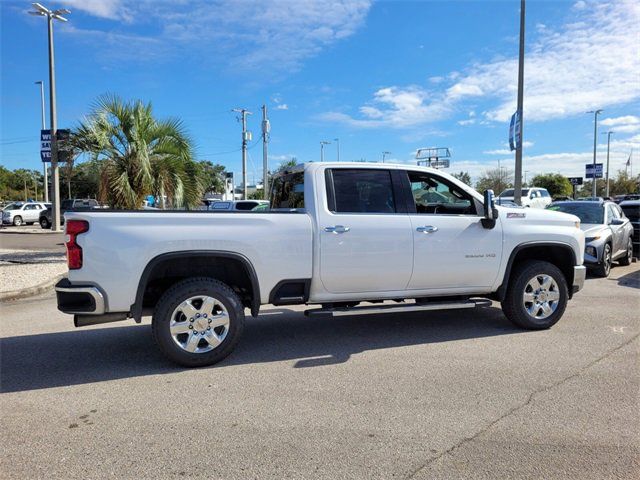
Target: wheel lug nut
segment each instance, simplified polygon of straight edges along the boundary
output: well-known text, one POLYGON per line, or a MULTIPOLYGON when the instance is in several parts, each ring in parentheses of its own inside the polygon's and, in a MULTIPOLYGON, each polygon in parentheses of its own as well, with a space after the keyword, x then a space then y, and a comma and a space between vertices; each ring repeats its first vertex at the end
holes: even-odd
POLYGON ((194 318, 190 318, 190 322, 194 322, 194 318))
POLYGON ((197 315, 196 313, 196 318, 199 318, 200 316, 199 312, 197 315))
POLYGON ((193 325, 189 325, 189 329, 193 329, 193 325))
POLYGON ((210 319, 209 318, 208 323, 212 323, 212 320, 210 319))
POLYGON ((208 327, 207 330, 210 331, 211 329, 211 327, 208 327))
POLYGON ((202 317, 207 318, 207 314, 206 313, 202 315, 204 316, 202 317))

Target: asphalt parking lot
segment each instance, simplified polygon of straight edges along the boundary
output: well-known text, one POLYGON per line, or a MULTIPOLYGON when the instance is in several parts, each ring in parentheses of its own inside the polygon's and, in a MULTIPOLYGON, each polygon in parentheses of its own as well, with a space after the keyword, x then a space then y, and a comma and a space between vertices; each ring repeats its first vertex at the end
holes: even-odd
POLYGON ((298 309, 266 308, 258 319, 249 319, 243 339, 233 355, 215 367, 193 370, 180 369, 166 362, 152 343, 149 326, 124 322, 75 330, 71 318, 56 311, 53 294, 1 305, 0 336, 1 477, 6 478, 169 478, 256 479, 309 478, 343 479, 504 478, 640 478, 640 314, 640 263, 614 268, 609 279, 591 279, 570 304, 563 319, 550 331, 526 332, 513 328, 497 308, 467 311, 309 320, 298 309))

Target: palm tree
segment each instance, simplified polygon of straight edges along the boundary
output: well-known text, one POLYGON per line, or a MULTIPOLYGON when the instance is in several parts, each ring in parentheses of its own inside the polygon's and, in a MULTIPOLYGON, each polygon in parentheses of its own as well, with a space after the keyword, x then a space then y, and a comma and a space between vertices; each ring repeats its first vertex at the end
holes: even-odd
POLYGON ((203 190, 199 177, 199 166, 192 159, 192 144, 178 119, 155 120, 150 103, 145 104, 140 101, 126 102, 114 95, 106 95, 98 98, 92 112, 71 134, 70 143, 75 151, 86 153, 102 163, 100 192, 102 197, 113 209, 139 209, 148 195, 153 195, 161 199, 161 205, 165 207, 165 197, 172 208, 192 208, 200 202, 203 190))

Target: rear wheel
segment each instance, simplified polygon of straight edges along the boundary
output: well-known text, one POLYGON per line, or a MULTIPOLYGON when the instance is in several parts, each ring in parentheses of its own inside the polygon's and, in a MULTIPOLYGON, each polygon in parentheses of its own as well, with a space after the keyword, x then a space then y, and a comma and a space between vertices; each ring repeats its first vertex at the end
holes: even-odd
POLYGON ((51 227, 51 223, 48 221, 46 217, 41 217, 39 221, 40 225, 42 229, 48 229, 51 227))
POLYGON ((566 279, 561 271, 554 265, 548 262, 535 260, 530 260, 517 265, 510 279, 509 286, 502 304, 503 311, 510 321, 521 328, 530 329, 544 329, 549 328, 561 318, 565 310, 568 298, 568 289, 566 279))
POLYGON ((244 309, 238 295, 225 284, 211 278, 198 277, 179 282, 168 290, 161 298, 155 310, 152 323, 153 336, 161 351, 172 361, 186 367, 198 367, 211 365, 220 361, 231 353, 239 339, 244 325, 244 309))
POLYGON ((633 245, 631 237, 628 240, 628 242, 626 252, 624 256, 619 260, 619 264, 623 266, 627 266, 631 264, 633 257, 633 245))
POLYGON ((600 277, 605 278, 609 276, 611 268, 612 260, 612 252, 611 245, 608 243, 604 245, 601 263, 593 269, 594 274, 600 277))
POLYGON ((23 220, 21 216, 15 216, 13 220, 13 225, 16 226, 20 226, 23 224, 23 220))

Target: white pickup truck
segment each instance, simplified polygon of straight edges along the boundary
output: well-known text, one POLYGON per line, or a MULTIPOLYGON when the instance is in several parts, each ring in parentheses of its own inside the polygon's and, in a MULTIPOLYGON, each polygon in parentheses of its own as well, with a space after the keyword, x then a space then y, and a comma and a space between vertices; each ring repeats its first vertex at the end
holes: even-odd
POLYGON ((442 171, 407 165, 348 163, 310 163, 290 169, 272 180, 270 212, 103 211, 97 210, 66 213, 66 240, 69 274, 56 285, 58 309, 74 315, 75 326, 84 326, 152 315, 152 333, 160 349, 170 359, 184 366, 204 366, 220 361, 232 351, 243 330, 246 308, 256 318, 261 305, 316 304, 305 313, 313 317, 480 307, 499 301, 508 320, 525 329, 548 329, 562 317, 568 301, 583 285, 586 273, 583 264, 584 238, 576 216, 551 211, 494 206, 492 191, 481 194, 442 171))

